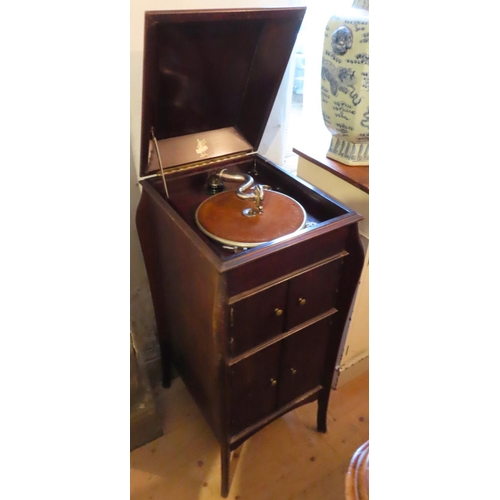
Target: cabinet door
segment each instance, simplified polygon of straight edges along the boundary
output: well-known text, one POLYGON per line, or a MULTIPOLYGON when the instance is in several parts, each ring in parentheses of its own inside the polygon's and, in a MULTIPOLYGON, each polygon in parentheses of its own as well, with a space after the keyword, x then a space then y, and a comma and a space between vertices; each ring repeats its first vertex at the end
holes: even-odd
POLYGON ((231 432, 233 436, 267 416, 275 410, 277 393, 280 355, 280 343, 276 343, 235 364, 230 367, 230 380, 231 432))
POLYGON ((287 305, 287 329, 294 327, 334 307, 336 303, 337 290, 341 269, 341 260, 339 259, 297 276, 289 281, 289 285, 287 305))
POLYGON ((307 392, 321 385, 323 369, 327 355, 334 355, 334 353, 327 353, 328 342, 332 331, 332 315, 314 324, 297 332, 284 340, 279 382, 278 408, 288 403, 307 392))
POLYGON ((284 282, 234 303, 231 307, 230 314, 230 352, 232 356, 236 356, 274 336, 284 332, 284 324, 287 284, 288 283, 284 282))

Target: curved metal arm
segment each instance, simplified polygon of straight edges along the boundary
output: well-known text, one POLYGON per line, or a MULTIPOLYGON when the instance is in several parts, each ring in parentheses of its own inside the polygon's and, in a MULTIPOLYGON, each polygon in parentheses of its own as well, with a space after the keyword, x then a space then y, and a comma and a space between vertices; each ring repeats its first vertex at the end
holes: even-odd
POLYGON ((244 184, 239 187, 236 194, 240 199, 253 200, 257 206, 259 213, 263 213, 264 191, 266 187, 260 184, 255 184, 254 180, 249 174, 229 174, 226 169, 222 169, 219 173, 220 179, 229 181, 244 182, 244 184), (245 192, 247 191, 253 188, 253 192, 245 192))
POLYGON ((229 181, 244 182, 244 184, 239 187, 237 195, 243 199, 247 199, 254 198, 253 194, 244 192, 254 187, 254 179, 250 175, 246 174, 229 174, 226 169, 220 171, 219 175, 221 179, 229 181))

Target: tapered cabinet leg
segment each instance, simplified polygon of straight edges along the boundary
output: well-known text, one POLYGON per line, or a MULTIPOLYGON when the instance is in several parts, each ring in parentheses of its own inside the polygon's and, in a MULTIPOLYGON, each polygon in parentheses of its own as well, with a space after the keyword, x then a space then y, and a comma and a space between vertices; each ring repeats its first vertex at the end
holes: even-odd
POLYGON ((171 376, 170 367, 168 366, 163 366, 162 369, 162 387, 165 388, 170 388, 171 386, 171 376))
POLYGON ((172 369, 170 359, 169 359, 167 347, 160 341, 161 362, 162 366, 162 384, 163 388, 170 388, 172 379, 172 369))
POLYGON ((229 493, 229 479, 230 457, 230 449, 228 445, 221 445, 221 495, 223 498, 227 498, 229 493))
POLYGON ((327 411, 330 393, 330 389, 323 388, 320 392, 318 398, 317 428, 318 432, 327 433, 327 411))

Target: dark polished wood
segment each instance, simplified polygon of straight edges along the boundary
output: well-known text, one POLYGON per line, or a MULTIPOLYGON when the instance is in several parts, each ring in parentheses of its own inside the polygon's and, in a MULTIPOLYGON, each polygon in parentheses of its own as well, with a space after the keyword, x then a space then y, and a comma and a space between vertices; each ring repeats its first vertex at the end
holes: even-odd
POLYGON ((231 435, 236 435, 253 424, 263 419, 276 410, 276 400, 278 392, 278 381, 280 377, 279 366, 281 351, 281 345, 276 343, 234 365, 230 368, 231 374, 231 435))
POLYGON ((334 334, 338 336, 339 332, 332 332, 333 321, 331 317, 327 317, 283 340, 283 349, 280 368, 280 385, 277 405, 278 409, 318 386, 323 382, 321 377, 327 352, 326 348, 330 335, 334 334))
POLYGON ((322 265, 308 272, 303 273, 290 280, 288 291, 287 329, 290 329, 334 307, 336 303, 337 288, 341 270, 342 260, 339 259, 327 264, 322 265))
POLYGON ((227 498, 229 493, 230 465, 231 449, 228 444, 222 444, 221 447, 221 495, 223 498, 227 498))
MULTIPOLYGON (((363 263, 363 252, 358 233, 357 223, 362 217, 325 195, 292 177, 280 184, 284 192, 290 184, 300 203, 311 208, 315 215, 306 214, 318 224, 286 239, 280 238, 246 251, 231 253, 207 238, 194 223, 195 201, 200 203, 209 195, 200 179, 207 180, 207 169, 189 170, 167 175, 171 198, 162 193, 162 183, 155 178, 142 181, 143 192, 137 213, 137 226, 153 295, 159 335, 167 375, 170 362, 175 366, 220 443, 225 458, 227 446, 233 449, 270 422, 306 402, 318 399, 318 430, 325 432, 328 400, 339 344, 363 263), (178 184, 185 199, 174 190, 178 184)), ((271 170, 279 168, 257 156, 254 162, 261 178, 272 178, 271 170)), ((224 462, 222 467, 223 493, 229 480, 224 462)))
POLYGON ((172 365, 170 359, 169 350, 166 341, 163 339, 159 339, 159 343, 162 362, 162 388, 170 388, 173 376, 172 371, 172 365))
POLYGON ((158 140, 181 138, 182 145, 177 145, 175 140, 160 146, 162 158, 169 162, 165 166, 189 163, 196 154, 197 142, 194 136, 192 146, 186 144, 184 136, 219 130, 231 130, 236 142, 245 141, 246 147, 232 146, 233 142, 224 132, 218 134, 223 139, 206 139, 208 148, 195 159, 213 158, 230 151, 257 150, 305 13, 305 7, 280 9, 260 9, 146 12, 143 81, 141 160, 141 176, 158 170, 157 163, 148 163, 148 145, 152 126, 158 140))
POLYGON ((285 324, 285 316, 287 293, 287 283, 283 282, 273 286, 267 289, 236 302, 230 307, 230 336, 229 343, 231 356, 234 357, 283 332, 285 324))
MULTIPOLYGON (((164 163, 168 197, 160 176, 142 179, 142 194, 135 218, 152 294, 164 371, 164 386, 170 384, 171 366, 179 373, 221 446, 221 493, 225 498, 229 492, 229 453, 269 423, 303 404, 318 400, 318 430, 326 432, 326 413, 336 357, 363 263, 363 252, 356 225, 363 217, 314 187, 288 173, 252 150, 257 148, 297 34, 304 8, 252 10, 148 13, 146 19, 141 173, 153 173, 159 166, 154 153, 148 163, 149 131, 153 125, 164 163), (308 226, 293 234, 271 239, 251 249, 234 251, 223 247, 200 230, 194 217, 199 206, 214 195, 206 188, 209 176, 224 167, 230 173, 249 173, 258 183, 270 186, 275 191, 293 198, 305 209, 308 226), (192 139, 196 139, 195 155, 191 149, 192 139), (203 133, 210 139, 204 148, 203 133)), ((227 190, 236 189, 239 185, 227 182, 227 190)))

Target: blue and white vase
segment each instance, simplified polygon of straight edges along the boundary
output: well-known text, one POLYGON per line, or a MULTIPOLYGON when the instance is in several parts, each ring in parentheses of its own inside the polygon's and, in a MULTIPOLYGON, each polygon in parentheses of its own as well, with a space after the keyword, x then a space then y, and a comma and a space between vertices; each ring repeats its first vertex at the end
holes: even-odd
POLYGON ((332 134, 332 140, 326 156, 347 165, 369 165, 369 10, 352 7, 332 16, 326 25, 322 63, 321 86, 322 112, 325 125, 332 134))

